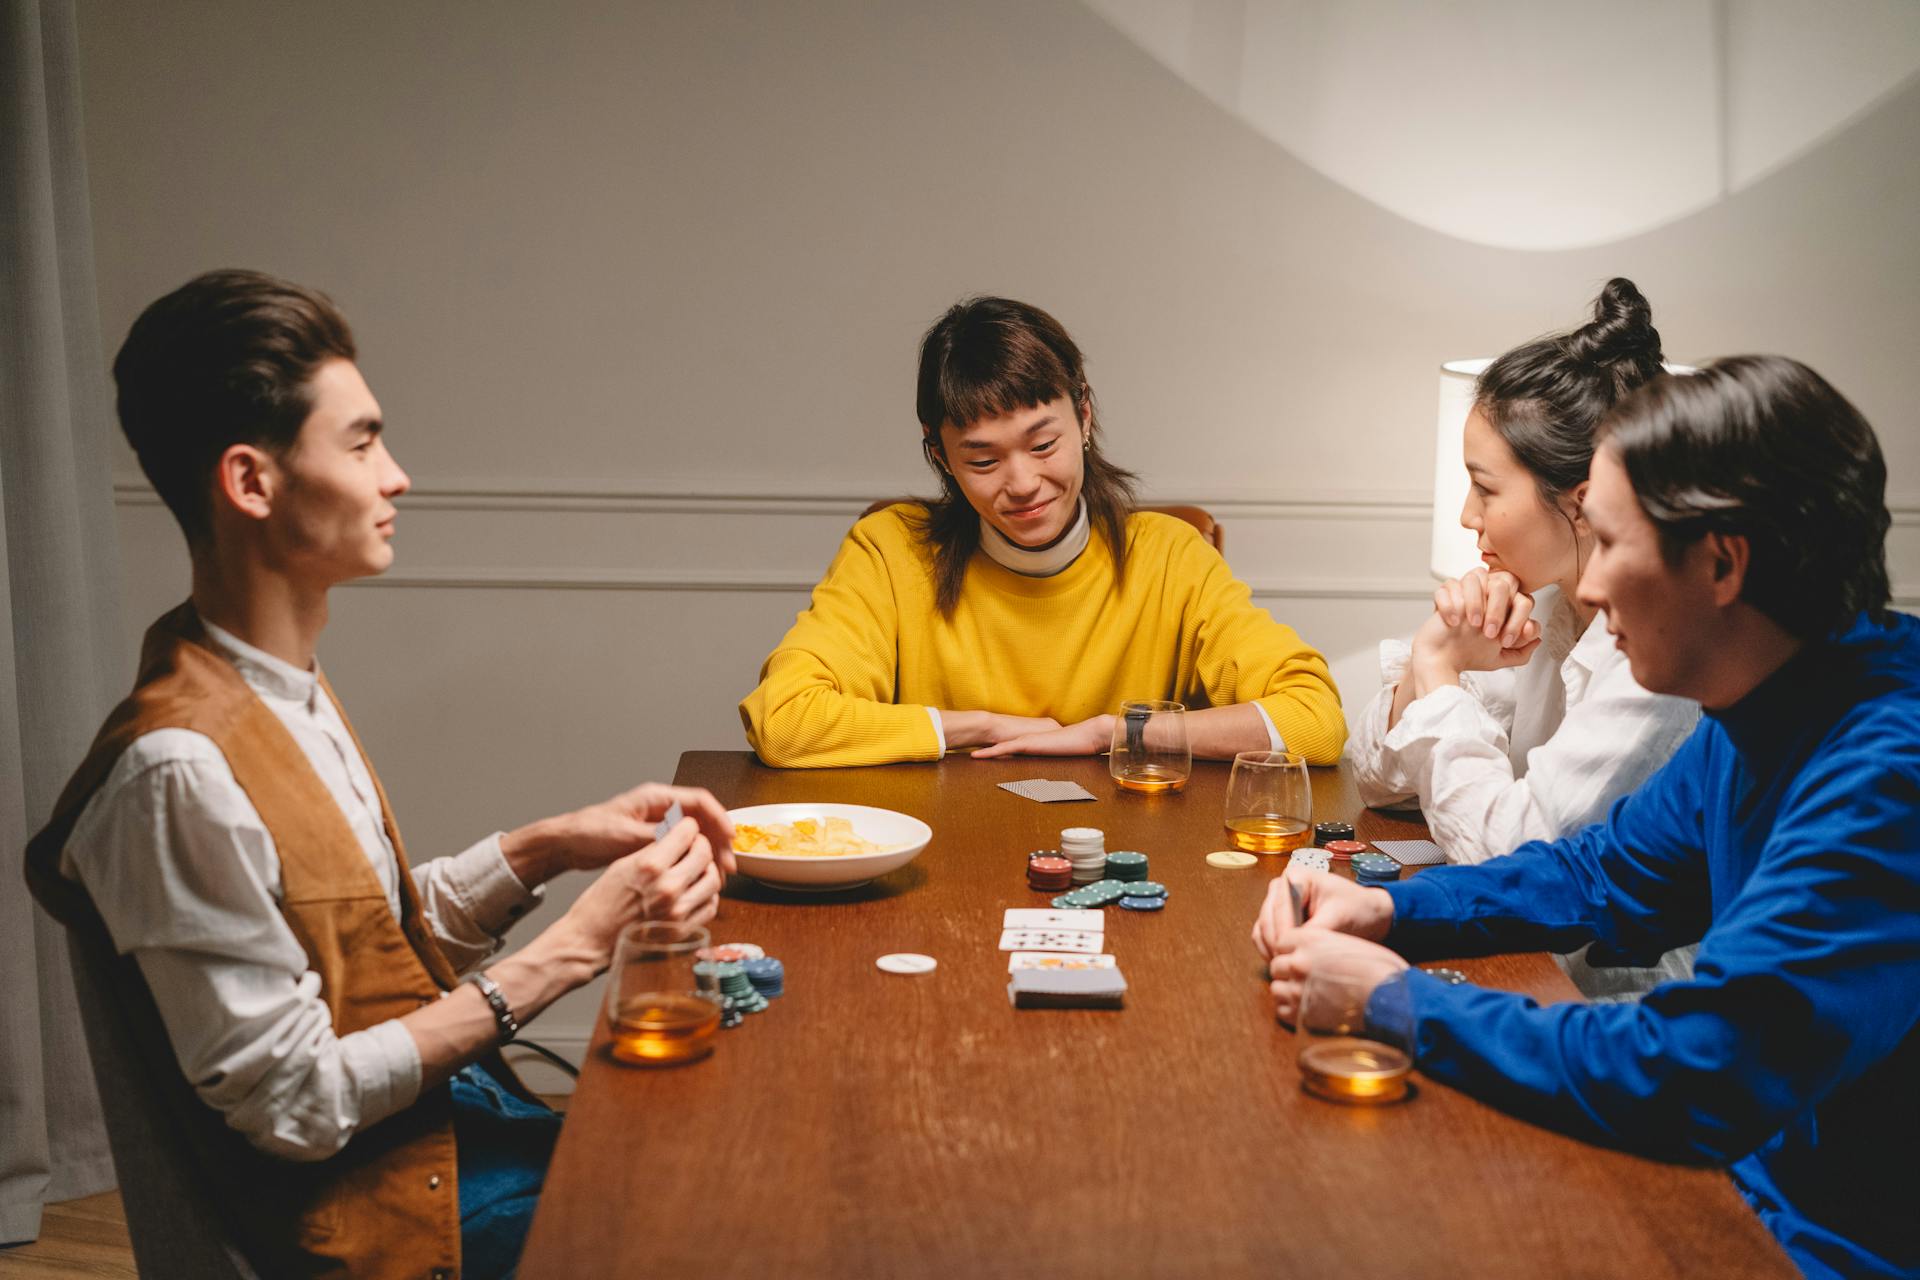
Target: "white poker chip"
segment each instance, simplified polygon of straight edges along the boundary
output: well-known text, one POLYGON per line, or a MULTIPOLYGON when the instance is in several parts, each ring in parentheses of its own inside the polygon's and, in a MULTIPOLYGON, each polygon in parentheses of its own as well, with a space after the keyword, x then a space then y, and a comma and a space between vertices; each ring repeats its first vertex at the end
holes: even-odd
POLYGON ((1304 848, 1294 852, 1290 859, 1291 864, 1304 869, 1326 871, 1331 870, 1331 854, 1324 849, 1314 848, 1304 848))
POLYGON ((914 953, 891 953, 878 958, 875 963, 877 968, 883 971, 896 974, 910 975, 928 973, 937 968, 938 962, 933 957, 914 953))

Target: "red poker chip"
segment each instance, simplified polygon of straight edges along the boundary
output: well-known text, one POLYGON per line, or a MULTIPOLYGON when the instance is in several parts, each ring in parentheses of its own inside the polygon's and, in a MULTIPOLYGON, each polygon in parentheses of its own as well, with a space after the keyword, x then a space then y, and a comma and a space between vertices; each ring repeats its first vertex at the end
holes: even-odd
POLYGON ((1366 843, 1355 840, 1339 840, 1329 842, 1323 847, 1334 859, 1343 860, 1349 859, 1355 854, 1364 852, 1367 847, 1366 843))
POLYGON ((1044 856, 1029 859, 1029 872, 1054 875, 1070 875, 1073 866, 1068 859, 1057 856, 1044 856))

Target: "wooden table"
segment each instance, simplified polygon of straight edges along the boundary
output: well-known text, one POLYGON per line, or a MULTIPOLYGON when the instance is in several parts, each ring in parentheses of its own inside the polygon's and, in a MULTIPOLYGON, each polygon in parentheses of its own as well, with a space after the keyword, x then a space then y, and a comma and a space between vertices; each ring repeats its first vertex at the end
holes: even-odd
MULTIPOLYGON (((1170 1276, 1603 1276, 1793 1275, 1790 1265, 1720 1171, 1666 1165, 1588 1146, 1514 1120, 1444 1086, 1421 1082, 1409 1102, 1376 1110, 1325 1103, 1300 1091, 1292 1034, 1276 1023, 1248 929, 1279 858, 1248 871, 1213 869, 1201 855, 1221 846, 1225 765, 1201 764, 1184 793, 1153 798, 1117 792, 1099 760, 1013 760, 829 771, 770 771, 740 752, 688 752, 676 781, 710 788, 729 806, 785 801, 860 802, 911 813, 933 826, 934 842, 915 862, 867 888, 819 897, 782 894, 736 879, 714 928, 715 941, 757 941, 786 963, 787 994, 722 1037, 712 1059, 672 1070, 625 1069, 606 1057, 604 1024, 581 1075, 521 1268, 522 1276, 1170 1276), (1004 907, 1048 905, 1024 885, 1024 856, 1075 824, 1103 828, 1109 847, 1145 850, 1171 901, 1157 914, 1109 909, 1107 944, 1131 984, 1124 1011, 1012 1009, 1004 953, 996 949, 1004 907), (1079 779, 1099 800, 1042 806, 993 786, 1023 776, 1079 779), (874 958, 898 950, 936 956, 937 972, 910 978, 876 971, 874 958)), ((1458 963, 1477 981, 1553 1001, 1578 997, 1548 957, 1530 954, 1458 963)), ((1316 817, 1354 819, 1363 839, 1420 836, 1425 829, 1363 809, 1338 770, 1315 770, 1316 817)))

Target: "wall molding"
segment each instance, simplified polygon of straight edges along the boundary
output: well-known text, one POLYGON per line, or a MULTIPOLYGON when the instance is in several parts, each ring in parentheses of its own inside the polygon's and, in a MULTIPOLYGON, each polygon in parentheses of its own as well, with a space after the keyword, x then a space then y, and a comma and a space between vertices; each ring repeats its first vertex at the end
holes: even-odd
MULTIPOLYGON (((841 485, 799 494, 776 488, 723 487, 704 481, 659 480, 645 487, 564 481, 512 484, 467 481, 418 484, 402 501, 402 510, 484 513, 624 514, 674 514, 736 519, 744 517, 853 517, 870 499, 875 489, 841 485)), ((474 566, 457 569, 399 570, 348 585, 369 589, 533 590, 692 592, 806 594, 818 583, 817 573, 778 570, 511 568, 474 566)), ((1385 522, 1427 525, 1432 507, 1430 495, 1401 492, 1327 490, 1264 492, 1244 488, 1220 487, 1155 493, 1149 500, 1160 503, 1184 502, 1205 507, 1224 520, 1295 520, 1385 522)), ((1391 600, 1426 599, 1433 587, 1426 579, 1315 580, 1286 577, 1248 577, 1253 596, 1270 599, 1391 600)), ((142 477, 121 477, 114 481, 115 504, 135 509, 162 505, 142 477)), ((1920 527, 1920 497, 1889 504, 1895 528, 1920 527)), ((1895 590, 1895 605, 1904 609, 1920 607, 1920 590, 1895 590)))
MULTIPOLYGON (((552 568, 477 568, 419 571, 401 569, 341 585, 352 589, 556 590, 763 593, 810 593, 819 581, 819 574, 805 572, 702 570, 591 570, 552 568)), ((1420 579, 1339 581, 1256 577, 1245 579, 1256 598, 1365 599, 1425 599, 1433 593, 1433 583, 1420 579)))
MULTIPOLYGON (((883 489, 905 490, 913 486, 816 486, 802 495, 769 483, 762 487, 720 486, 708 481, 667 479, 645 486, 619 486, 596 482, 551 481, 538 484, 509 484, 473 481, 419 483, 401 500, 403 509, 486 512, 633 513, 794 516, 836 516, 861 509, 883 489)), ((1170 486, 1146 495, 1151 504, 1197 504, 1224 516, 1273 519, 1295 518, 1428 521, 1432 510, 1431 496, 1423 492, 1367 490, 1279 490, 1224 486, 1170 486)), ((112 482, 116 504, 137 507, 159 506, 161 502, 142 477, 122 476, 112 482)), ((1894 526, 1920 526, 1920 494, 1888 504, 1894 526)))
MULTIPOLYGON (((906 493, 915 486, 817 486, 803 494, 774 486, 738 488, 697 481, 664 481, 637 488, 586 482, 548 482, 536 485, 460 481, 418 484, 399 502, 403 511, 677 514, 724 516, 826 516, 851 518, 883 492, 906 493)), ((1147 495, 1151 504, 1188 504, 1204 506, 1217 515, 1251 519, 1428 520, 1432 508, 1429 494, 1337 490, 1285 491, 1222 488, 1174 489, 1147 495)), ((118 477, 113 484, 116 504, 133 507, 157 507, 161 501, 141 477, 118 477)))

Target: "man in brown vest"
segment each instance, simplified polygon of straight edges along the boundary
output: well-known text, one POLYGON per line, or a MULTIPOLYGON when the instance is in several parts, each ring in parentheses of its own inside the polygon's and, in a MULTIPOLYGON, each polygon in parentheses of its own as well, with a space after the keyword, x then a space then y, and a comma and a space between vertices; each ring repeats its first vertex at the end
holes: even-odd
POLYGON ((604 971, 620 927, 642 916, 702 921, 714 915, 733 832, 710 793, 648 783, 605 802, 501 834, 411 871, 383 791, 314 658, 334 584, 384 571, 393 558, 394 502, 410 483, 385 446, 380 410, 359 372, 348 324, 325 296, 257 273, 225 270, 200 277, 151 305, 136 322, 115 363, 120 422, 148 477, 186 532, 192 563, 192 597, 148 630, 134 693, 114 711, 27 855, 28 880, 40 902, 68 925, 109 939, 150 1020, 182 1124, 216 1195, 247 1207, 238 1229, 257 1269, 268 1275, 494 1276, 512 1272, 558 1124, 500 1065, 495 1049, 554 1000, 604 971), (503 932, 539 900, 541 884, 567 869, 600 872, 565 914, 518 952, 489 965, 503 932), (676 802, 687 817, 656 839, 655 827, 676 802))

